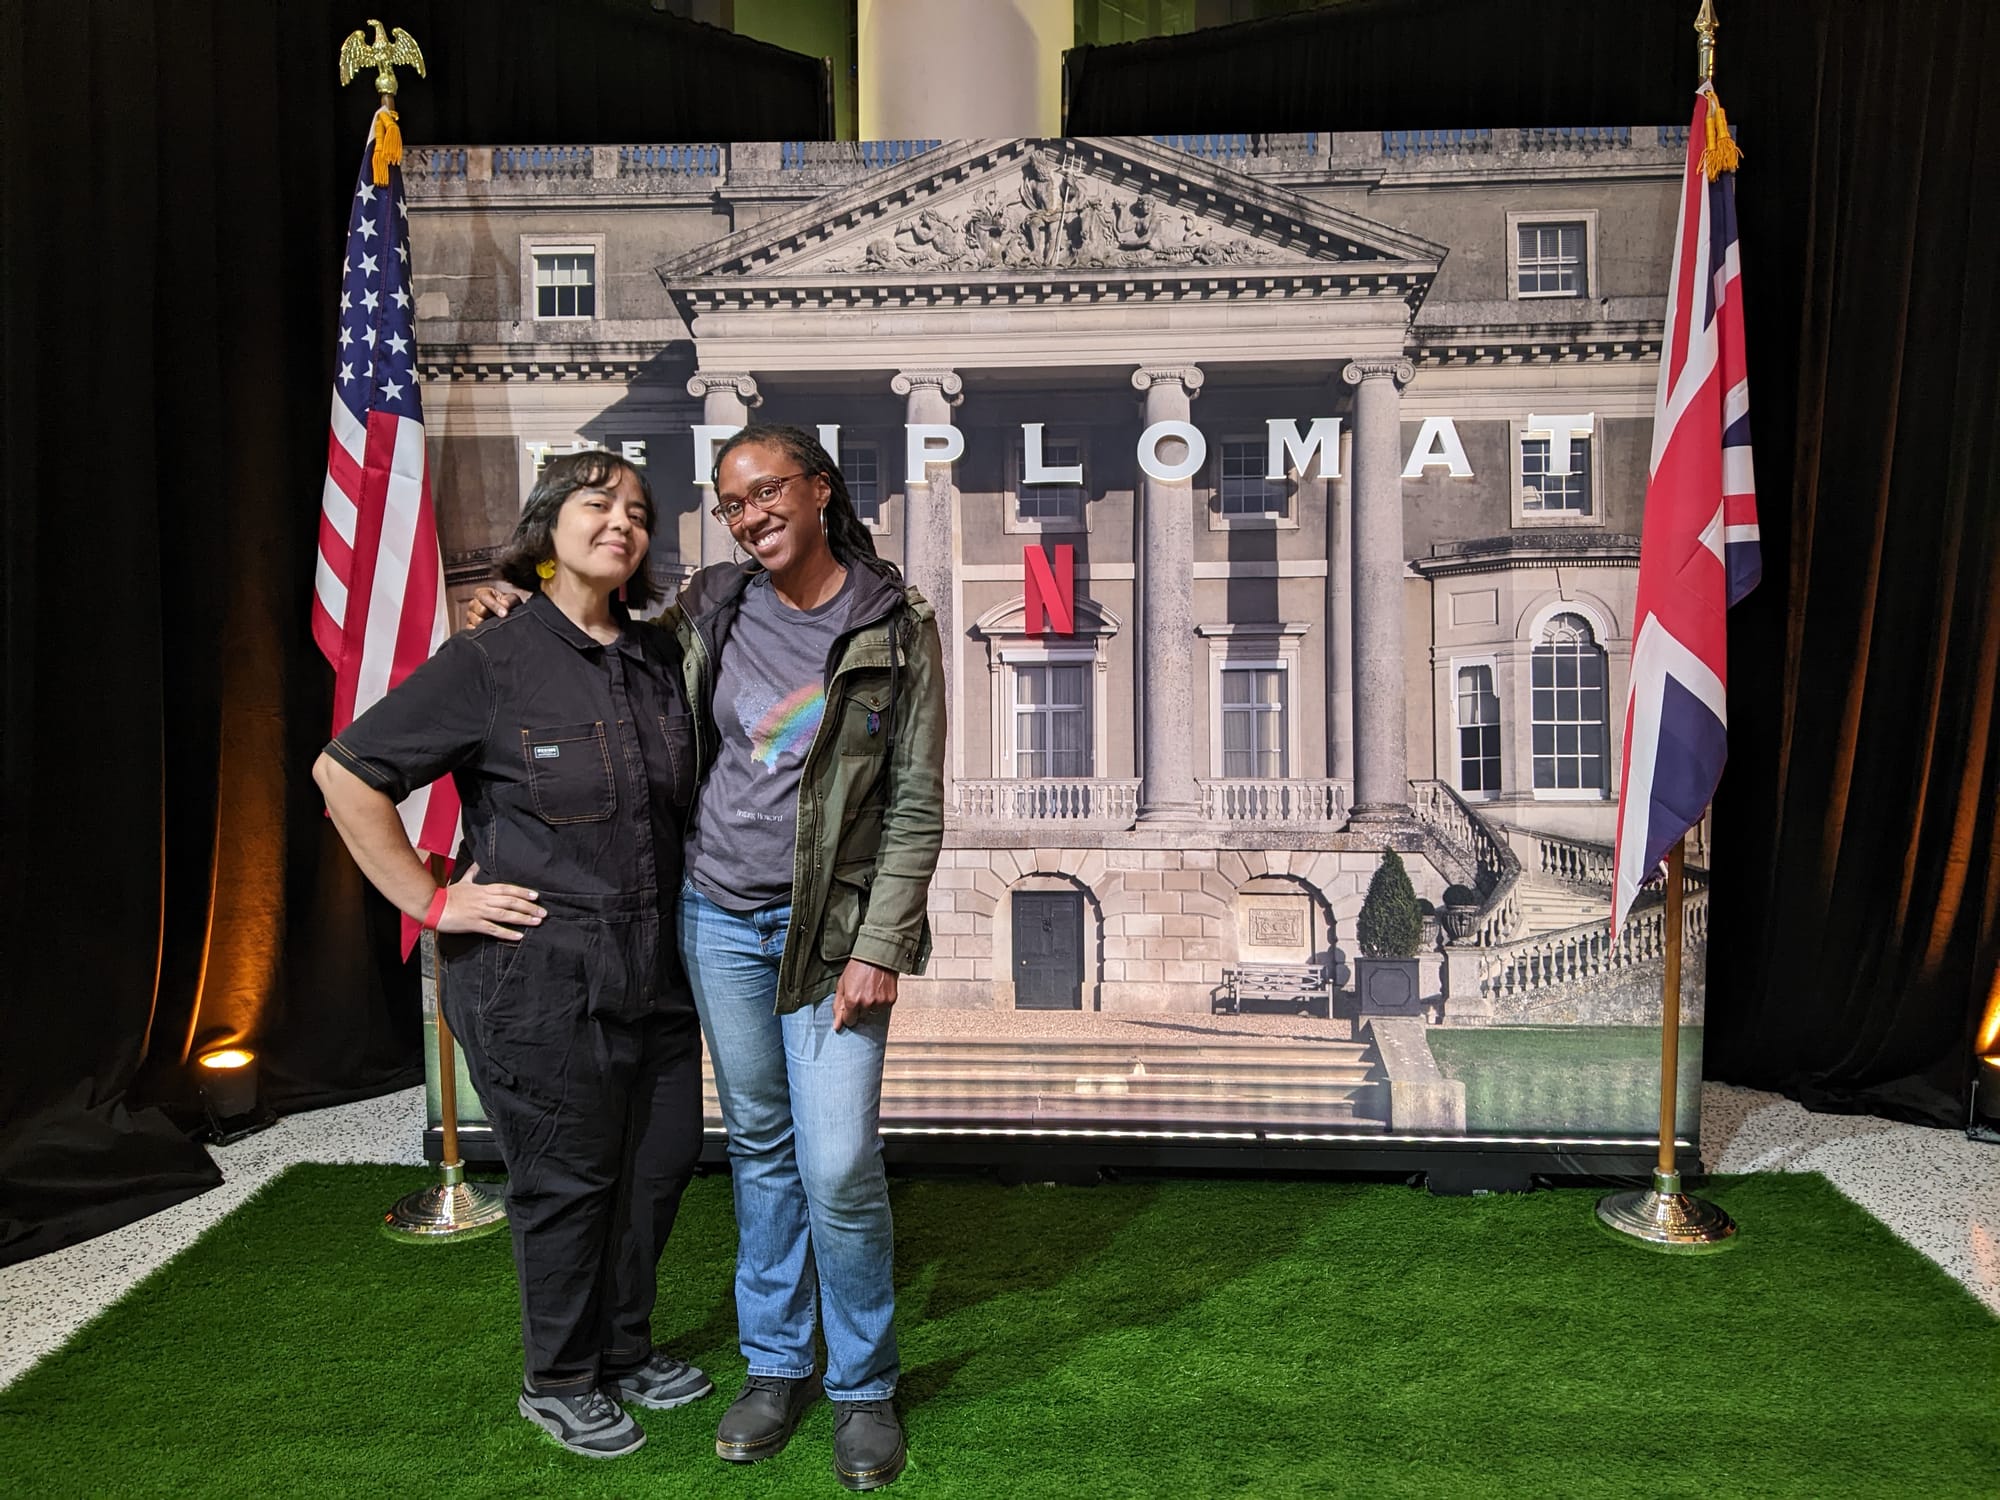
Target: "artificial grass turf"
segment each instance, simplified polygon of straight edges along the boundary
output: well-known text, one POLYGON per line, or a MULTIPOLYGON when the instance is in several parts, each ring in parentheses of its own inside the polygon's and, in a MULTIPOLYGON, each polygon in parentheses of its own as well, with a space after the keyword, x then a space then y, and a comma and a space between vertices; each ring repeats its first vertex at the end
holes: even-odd
MULTIPOLYGON (((2000 1492, 2000 1321, 1817 1176, 1765 1176, 1713 1182, 1706 1191, 1745 1226, 1737 1249, 1700 1259, 1657 1256, 1617 1241, 1594 1223, 1588 1191, 1441 1200, 1404 1187, 1323 1182, 1188 1181, 1010 1189, 963 1179, 895 1182, 905 1412, 913 1460, 892 1493, 905 1496, 1152 1495, 1990 1496, 2000 1492)), ((748 1469, 712 1458, 713 1426, 742 1374, 729 1291, 734 1238, 725 1178, 692 1186, 664 1266, 656 1335, 716 1377, 718 1395, 675 1412, 640 1412, 649 1446, 613 1463, 567 1455, 513 1414, 520 1353, 507 1237, 437 1247, 390 1244, 375 1228, 383 1207, 426 1175, 392 1167, 301 1167, 287 1173, 0 1396, 0 1483, 9 1495, 337 1496, 394 1490, 429 1496, 833 1495, 830 1410, 819 1403, 783 1455, 748 1469)))

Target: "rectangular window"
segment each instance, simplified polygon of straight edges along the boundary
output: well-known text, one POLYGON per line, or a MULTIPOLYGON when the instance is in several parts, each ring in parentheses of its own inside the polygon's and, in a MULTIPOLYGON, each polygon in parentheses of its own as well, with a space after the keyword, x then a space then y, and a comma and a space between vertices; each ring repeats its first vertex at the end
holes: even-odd
POLYGON ((533 252, 536 316, 540 319, 587 319, 596 317, 596 253, 590 249, 575 248, 533 252))
POLYGON ((1536 789, 1603 793, 1606 783, 1604 656, 1592 643, 1560 640, 1537 647, 1532 654, 1532 672, 1534 784, 1536 789))
POLYGON ((1089 665, 1053 663, 1045 665, 1023 665, 1015 667, 1014 756, 1016 778, 1085 777, 1092 775, 1089 711, 1089 665))
POLYGON ((1222 668, 1222 719, 1223 777, 1230 779, 1278 779, 1289 775, 1286 764, 1286 674, 1282 668, 1262 666, 1222 668))
POLYGON ((1564 223, 1522 223, 1518 225, 1517 293, 1521 296, 1580 297, 1587 295, 1586 234, 1583 222, 1564 223))
POLYGON ((1523 438, 1521 445, 1522 512, 1535 514, 1589 516, 1592 512, 1589 478, 1591 467, 1591 439, 1580 437, 1570 438, 1570 472, 1566 475, 1551 474, 1551 438, 1523 438))
MULTIPOLYGON (((1038 521, 1074 521, 1081 518, 1084 494, 1081 484, 1023 483, 1017 486, 1017 513, 1020 519, 1038 521)), ((1081 439, 1045 438, 1041 445, 1044 466, 1051 468, 1078 466, 1083 462, 1081 439)), ((1017 472, 1025 472, 1025 451, 1016 449, 1017 472)))
POLYGON ((1500 792, 1500 707, 1491 666, 1459 668, 1457 686, 1457 713, 1461 791, 1491 793, 1500 792))
POLYGON ((872 527, 879 524, 881 513, 881 493, 879 448, 873 443, 844 445, 839 460, 857 516, 865 524, 872 527))
POLYGON ((1285 494, 1282 485, 1265 479, 1266 444, 1254 441, 1225 441, 1220 444, 1218 463, 1218 511, 1225 516, 1281 516, 1284 511, 1285 494))

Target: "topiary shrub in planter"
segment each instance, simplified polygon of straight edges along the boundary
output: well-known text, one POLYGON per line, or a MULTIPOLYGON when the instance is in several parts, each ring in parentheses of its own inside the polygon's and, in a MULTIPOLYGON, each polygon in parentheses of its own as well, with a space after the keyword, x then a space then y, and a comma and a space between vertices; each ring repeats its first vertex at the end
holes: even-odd
POLYGON ((1422 912, 1406 869, 1395 851, 1388 849, 1373 876, 1356 924, 1356 937, 1363 956, 1355 962, 1357 999, 1361 1015, 1418 1015, 1422 1013, 1417 955, 1422 949, 1422 912))

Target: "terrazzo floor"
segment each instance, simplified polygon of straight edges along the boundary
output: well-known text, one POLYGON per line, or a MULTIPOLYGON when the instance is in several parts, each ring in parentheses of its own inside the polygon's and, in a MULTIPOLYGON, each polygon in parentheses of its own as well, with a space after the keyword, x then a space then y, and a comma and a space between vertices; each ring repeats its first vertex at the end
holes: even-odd
MULTIPOLYGON (((1816 1115, 1779 1096, 1711 1084, 1704 1087, 1701 1140, 1709 1170, 1722 1173, 1817 1171, 1970 1290, 1990 1310, 2000 1316, 2000 1146, 1971 1141, 1962 1132, 1905 1125, 1868 1117, 1816 1115)), ((298 1162, 421 1164, 423 1092, 415 1088, 381 1098, 289 1117, 261 1134, 212 1151, 226 1182, 205 1194, 108 1235, 0 1271, 0 1388, 6 1387, 147 1274, 181 1251, 283 1169, 298 1162)))

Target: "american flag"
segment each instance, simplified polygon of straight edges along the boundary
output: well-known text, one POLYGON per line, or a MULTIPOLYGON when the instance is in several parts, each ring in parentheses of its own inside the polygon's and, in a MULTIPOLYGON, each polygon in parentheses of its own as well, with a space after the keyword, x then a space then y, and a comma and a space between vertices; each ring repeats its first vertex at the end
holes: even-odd
POLYGON ((1698 90, 1681 193, 1657 396, 1642 538, 1615 861, 1612 931, 1620 930, 1640 887, 1679 839, 1700 820, 1719 782, 1726 756, 1726 611, 1760 581, 1761 562, 1751 458, 1733 171, 1704 168, 1704 146, 1712 163, 1718 154, 1711 132, 1726 146, 1726 125, 1711 87, 1698 90))
MULTIPOLYGON (((429 484, 423 418, 416 372, 406 206, 400 166, 389 165, 385 187, 373 183, 372 144, 365 150, 353 200, 339 298, 339 332, 332 391, 327 473, 323 490, 312 628, 315 639, 336 673, 332 729, 336 735, 428 657, 449 636, 441 557, 429 484)), ((460 808, 454 784, 446 778, 413 793, 398 809, 413 845, 422 853, 451 856, 456 842, 460 808)))

